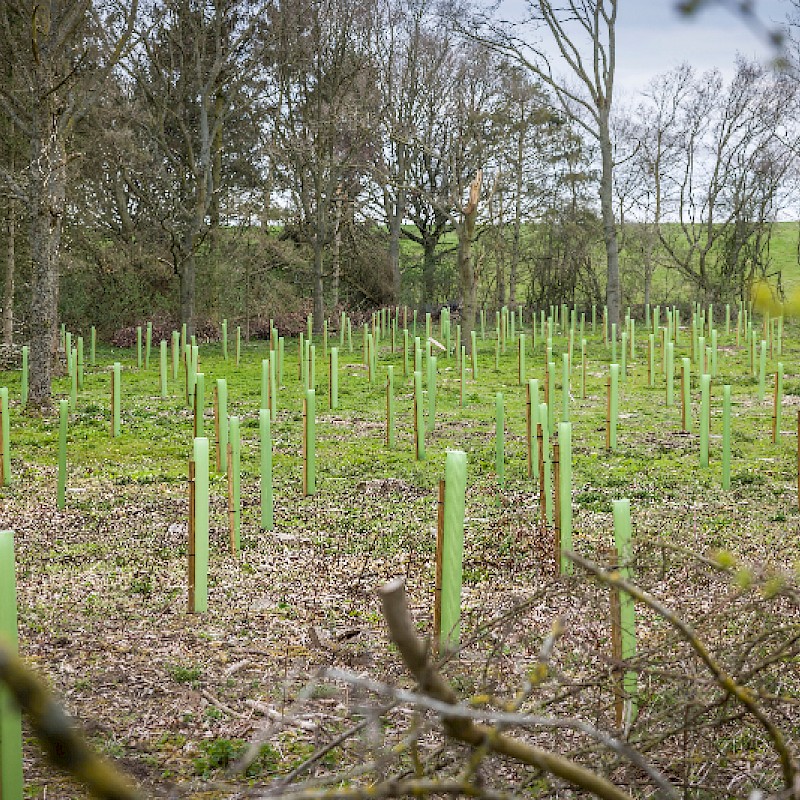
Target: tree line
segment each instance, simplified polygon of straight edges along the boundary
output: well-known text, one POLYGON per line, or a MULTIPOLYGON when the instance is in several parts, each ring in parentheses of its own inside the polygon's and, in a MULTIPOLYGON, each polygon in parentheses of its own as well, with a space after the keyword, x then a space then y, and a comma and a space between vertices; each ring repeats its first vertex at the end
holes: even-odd
POLYGON ((437 6, 412 0, 24 0, 0 3, 0 116, 4 145, 0 153, 1 251, 5 256, 1 323, 6 344, 20 331, 31 344, 31 403, 49 398, 59 321, 78 328, 95 323, 104 333, 153 317, 194 328, 230 315, 254 331, 270 317, 310 300, 316 327, 338 306, 458 304, 467 344, 478 307, 543 306, 553 302, 606 303, 610 319, 618 319, 623 303, 651 300, 653 275, 667 269, 697 297, 711 302, 743 296, 752 280, 771 275, 770 236, 776 217, 795 199, 797 75, 741 60, 731 81, 683 66, 655 80, 641 96, 621 107, 615 97, 617 0, 588 0, 558 8, 545 0, 528 0, 529 21, 510 25, 477 8, 450 0, 437 6))

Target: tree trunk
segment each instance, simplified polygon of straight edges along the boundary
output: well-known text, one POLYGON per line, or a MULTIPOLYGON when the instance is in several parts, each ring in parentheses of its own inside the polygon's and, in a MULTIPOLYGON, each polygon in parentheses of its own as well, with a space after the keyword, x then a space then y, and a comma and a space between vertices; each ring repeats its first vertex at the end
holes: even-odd
POLYGON ((436 249, 438 242, 438 237, 427 236, 423 236, 423 304, 428 305, 432 304, 436 291, 436 249))
POLYGON ((2 314, 3 342, 7 347, 13 344, 13 319, 15 264, 16 211, 15 201, 9 199, 7 215, 7 262, 3 295, 3 310, 2 314))
POLYGON ((321 334, 323 329, 324 313, 324 301, 323 268, 324 244, 319 234, 314 238, 313 245, 313 252, 314 256, 313 269, 313 329, 315 333, 321 334))
POLYGON ((405 209, 405 191, 402 187, 405 181, 406 165, 405 148, 399 144, 398 153, 398 173, 399 183, 395 197, 390 203, 391 212, 389 216, 389 249, 388 253, 392 280, 392 293, 391 304, 398 304, 401 291, 400 253, 400 241, 402 221, 405 209))
POLYGON ((618 246, 613 204, 613 156, 607 109, 602 109, 600 115, 599 133, 602 167, 600 186, 601 211, 607 262, 606 304, 608 309, 608 320, 609 332, 611 324, 620 324, 621 295, 618 246))
POLYGON ((478 201, 483 173, 479 170, 470 187, 469 201, 462 211, 463 219, 457 230, 458 236, 458 257, 459 273, 462 296, 462 308, 461 321, 462 343, 466 348, 466 352, 471 354, 471 334, 475 327, 475 323, 477 300, 477 283, 472 254, 472 245, 477 219, 478 201))
MULTIPOLYGON (((50 402, 53 366, 57 347, 58 329, 59 254, 66 185, 66 155, 63 135, 58 127, 54 96, 50 95, 32 114, 31 129, 31 156, 29 188, 30 244, 32 265, 30 331, 30 363, 29 406, 47 406, 50 402)), ((45 79, 41 85, 52 85, 45 79)))
POLYGON ((187 324, 187 335, 191 336, 195 331, 195 314, 196 270, 194 248, 190 247, 189 251, 183 260, 180 270, 180 300, 181 322, 187 324))
POLYGON ((342 213, 342 203, 341 199, 337 199, 334 208, 334 227, 331 257, 332 263, 331 302, 334 309, 339 305, 339 293, 341 270, 341 235, 342 213))

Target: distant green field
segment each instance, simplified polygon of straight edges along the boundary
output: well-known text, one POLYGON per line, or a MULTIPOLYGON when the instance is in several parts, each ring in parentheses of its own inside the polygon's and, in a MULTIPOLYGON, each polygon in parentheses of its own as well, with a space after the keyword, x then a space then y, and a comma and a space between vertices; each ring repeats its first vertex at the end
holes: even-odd
MULTIPOLYGON (((457 240, 454 233, 449 232, 442 237, 437 253, 436 282, 440 296, 422 299, 422 249, 414 242, 404 238, 401 247, 403 262, 404 282, 409 292, 409 302, 444 302, 458 294, 458 281, 455 272, 457 240)), ((798 238, 800 223, 792 221, 775 223, 769 251, 771 267, 780 271, 782 287, 787 294, 800 290, 800 265, 798 261, 798 238)), ((652 281, 651 302, 659 303, 695 300, 693 287, 676 269, 660 266, 655 269, 652 281)), ((631 304, 644 302, 644 280, 634 237, 626 250, 624 236, 620 238, 621 250, 620 255, 624 297, 624 302, 631 304)), ((495 297, 494 280, 495 275, 493 247, 487 237, 479 237, 474 250, 482 279, 479 291, 479 301, 491 305, 495 297)), ((523 229, 523 258, 518 277, 518 300, 524 302, 531 282, 535 277, 538 268, 536 248, 532 243, 536 229, 536 225, 526 225, 523 229)), ((592 260, 601 291, 605 290, 605 256, 602 241, 597 241, 592 250, 592 260)), ((666 254, 654 253, 653 262, 663 264, 669 262, 666 254)))

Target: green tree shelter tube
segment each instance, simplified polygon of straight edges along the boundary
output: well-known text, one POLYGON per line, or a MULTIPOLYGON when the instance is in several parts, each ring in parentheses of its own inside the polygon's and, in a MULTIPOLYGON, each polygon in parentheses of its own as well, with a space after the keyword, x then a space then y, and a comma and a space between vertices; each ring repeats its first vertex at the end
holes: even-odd
POLYGON ((569 422, 570 382, 570 362, 568 353, 562 353, 562 422, 569 422))
POLYGON ((69 405, 67 400, 63 399, 59 401, 59 428, 58 451, 57 503, 57 508, 62 511, 65 507, 66 475, 67 436, 69 405))
POLYGON ((613 362, 610 366, 610 402, 609 421, 610 429, 609 442, 611 451, 616 453, 617 447, 617 432, 618 420, 619 398, 619 365, 613 362))
POLYGON ((394 367, 390 365, 387 368, 386 391, 386 444, 389 449, 393 449, 395 444, 395 428, 394 387, 394 367))
POLYGON ((445 467, 444 520, 442 559, 441 614, 441 633, 440 650, 445 651, 453 651, 460 645, 460 614, 463 554, 467 458, 463 451, 447 451, 445 467))
MULTIPOLYGON (((619 563, 619 575, 626 580, 631 580, 632 534, 630 512, 630 501, 626 499, 613 501, 613 514, 616 546, 619 563)), ((620 590, 621 648, 622 661, 628 661, 634 658, 636 653, 635 611, 633 598, 626 592, 620 590)), ((635 718, 637 711, 637 676, 634 670, 626 670, 623 679, 623 689, 625 697, 625 711, 624 716, 626 724, 635 718)))
POLYGON ((29 358, 29 346, 25 345, 22 348, 22 360, 21 383, 21 403, 24 407, 27 404, 29 391, 29 368, 28 364, 29 358))
POLYGON ((270 405, 270 359, 261 359, 260 388, 260 409, 269 409, 270 405))
POLYGON ((503 489, 505 482, 504 478, 505 440, 504 409, 504 400, 502 392, 496 392, 496 429, 495 433, 496 451, 496 471, 499 487, 503 489))
POLYGON ((150 360, 152 347, 152 322, 148 322, 146 326, 145 343, 145 368, 149 369, 150 360))
POLYGON ((142 330, 141 326, 137 326, 137 339, 136 343, 137 357, 137 367, 141 368, 143 364, 142 341, 142 330))
POLYGON ((572 423, 565 421, 558 425, 559 459, 560 547, 560 563, 559 568, 561 574, 573 574, 573 563, 565 555, 565 551, 572 551, 572 423))
POLYGON ((173 331, 171 336, 172 376, 173 381, 177 381, 179 375, 180 353, 180 333, 177 331, 173 331))
POLYGON ((338 382, 339 374, 338 359, 339 349, 336 347, 331 347, 329 355, 329 406, 331 410, 338 409, 338 382))
POLYGON ((706 373, 701 376, 701 400, 700 423, 700 466, 706 469, 709 465, 709 447, 710 425, 710 392, 711 378, 710 374, 706 373))
POLYGON ((674 344, 671 340, 666 343, 666 407, 672 407, 674 403, 674 344))
POLYGON ((228 402, 227 381, 223 377, 216 380, 215 429, 217 441, 216 459, 217 461, 217 471, 226 475, 228 462, 227 455, 228 433, 229 428, 228 421, 228 402))
POLYGON ((731 451, 731 386, 727 384, 723 386, 723 440, 722 463, 722 487, 725 491, 730 489, 731 451))
POLYGON ((260 489, 261 511, 261 529, 266 530, 272 530, 274 526, 274 516, 272 466, 273 454, 272 449, 271 423, 269 410, 261 408, 259 412, 260 460, 260 489))
POLYGON ((683 419, 682 422, 684 431, 689 432, 691 429, 691 363, 689 358, 683 356, 682 361, 682 381, 683 385, 682 390, 683 419))
POLYGON ((167 343, 165 340, 161 340, 160 345, 160 368, 159 372, 160 380, 160 392, 162 398, 166 398, 168 394, 167 378, 168 374, 168 356, 167 343))
POLYGON ((423 399, 422 384, 422 372, 417 369, 414 373, 414 429, 417 460, 425 460, 426 456, 425 445, 425 425, 423 399))
POLYGON ((552 466, 549 431, 549 416, 547 403, 541 403, 539 406, 539 423, 542 428, 542 448, 541 457, 543 462, 544 472, 544 486, 540 487, 540 491, 545 493, 545 514, 548 525, 552 525, 554 520, 552 466))
POLYGON ((96 327, 93 325, 90 330, 90 364, 93 368, 96 364, 96 327))
POLYGON ((229 464, 231 508, 232 548, 234 554, 238 554, 241 548, 241 444, 240 421, 237 416, 230 415, 229 422, 230 464, 229 464))
POLYGON ((304 399, 304 495, 309 496, 316 493, 316 464, 315 441, 315 391, 307 388, 304 399))
POLYGON ((120 362, 114 362, 112 369, 112 437, 119 437, 121 430, 121 366, 120 362))
POLYGON ((209 529, 209 440, 205 437, 194 438, 193 448, 194 472, 194 604, 193 612, 207 612, 208 602, 209 529))
POLYGON ((194 437, 204 437, 205 387, 204 373, 198 372, 195 377, 195 381, 194 420, 194 437))
POLYGON ((766 354, 767 346, 765 340, 761 340, 760 346, 759 359, 758 386, 758 398, 759 402, 763 402, 765 398, 766 370, 766 354))
POLYGON ((221 325, 221 337, 222 355, 224 360, 228 361, 228 334, 227 319, 223 319, 221 325))
MULTIPOLYGON (((5 800, 21 800, 24 796, 21 714, 9 691, 4 685, 0 685, 0 796, 5 800)), ((2 530, 0 534, 0 637, 15 655, 18 651, 18 612, 17 607, 14 541, 14 533, 9 530, 2 530)))
POLYGON ((436 420, 437 367, 437 356, 429 356, 427 360, 428 367, 427 372, 428 406, 428 431, 432 432, 435 428, 436 420))

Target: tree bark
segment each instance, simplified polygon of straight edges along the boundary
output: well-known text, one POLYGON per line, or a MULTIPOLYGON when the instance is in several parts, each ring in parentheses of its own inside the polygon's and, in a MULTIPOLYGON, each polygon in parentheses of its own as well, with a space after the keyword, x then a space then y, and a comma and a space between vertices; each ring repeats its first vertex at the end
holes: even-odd
POLYGON ((477 284, 472 253, 472 244, 477 220, 478 202, 482 178, 480 169, 471 185, 468 203, 462 210, 463 219, 458 228, 458 256, 459 272, 462 295, 462 312, 461 319, 462 341, 467 353, 471 354, 471 334, 475 327, 475 323, 477 300, 477 284))
POLYGON ((3 332, 3 343, 7 346, 13 345, 13 313, 15 278, 15 248, 16 226, 16 209, 14 200, 9 200, 7 214, 7 233, 6 270, 4 285, 2 322, 3 332))
POLYGON ((613 203, 613 156, 608 109, 604 108, 600 110, 598 129, 602 168, 600 185, 601 212, 607 261, 606 303, 608 311, 607 325, 615 324, 620 325, 621 295, 618 245, 613 203))
POLYGON ((187 335, 191 336, 195 331, 195 306, 196 284, 196 268, 194 247, 190 247, 182 262, 179 275, 180 279, 180 303, 181 321, 187 325, 187 335))
MULTIPOLYGON (((31 155, 29 192, 30 204, 30 244, 32 264, 30 327, 30 371, 29 406, 49 406, 54 362, 57 347, 59 274, 59 252, 66 191, 66 150, 62 131, 58 127, 55 98, 52 94, 33 111, 31 122, 31 155)), ((39 85, 53 85, 48 75, 39 85)))

